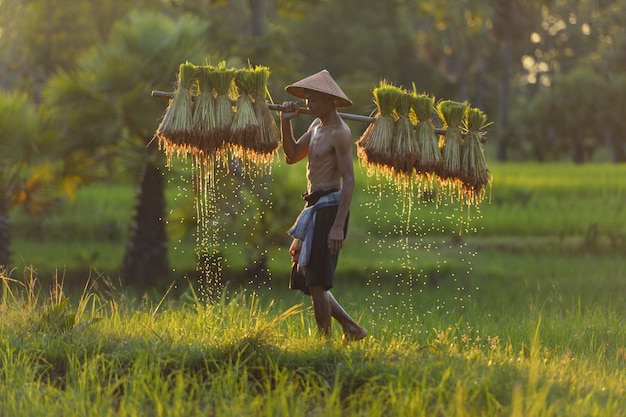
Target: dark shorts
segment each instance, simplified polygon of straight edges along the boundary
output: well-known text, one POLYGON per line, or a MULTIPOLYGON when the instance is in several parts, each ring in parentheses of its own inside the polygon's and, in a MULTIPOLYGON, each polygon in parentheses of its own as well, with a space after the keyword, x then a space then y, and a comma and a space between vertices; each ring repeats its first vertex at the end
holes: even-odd
MULTIPOLYGON (((304 274, 297 273, 295 264, 292 269, 289 287, 290 289, 299 290, 306 294, 310 295, 309 287, 316 286, 321 286, 328 290, 332 288, 334 284, 334 276, 339 254, 330 255, 328 244, 328 236, 337 214, 338 206, 329 206, 317 210, 310 257, 309 265, 304 274)), ((346 226, 344 229, 344 237, 347 233, 347 228, 348 220, 346 220, 346 226)))

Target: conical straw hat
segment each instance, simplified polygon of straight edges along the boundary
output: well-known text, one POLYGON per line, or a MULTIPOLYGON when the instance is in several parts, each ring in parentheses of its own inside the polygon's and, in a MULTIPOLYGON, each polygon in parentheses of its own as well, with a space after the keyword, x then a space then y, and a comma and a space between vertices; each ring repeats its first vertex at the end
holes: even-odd
POLYGON ((285 90, 293 96, 305 99, 307 98, 306 89, 331 95, 335 97, 335 105, 338 107, 348 107, 352 105, 352 102, 336 83, 327 70, 323 70, 315 74, 314 74, 286 87, 285 90))

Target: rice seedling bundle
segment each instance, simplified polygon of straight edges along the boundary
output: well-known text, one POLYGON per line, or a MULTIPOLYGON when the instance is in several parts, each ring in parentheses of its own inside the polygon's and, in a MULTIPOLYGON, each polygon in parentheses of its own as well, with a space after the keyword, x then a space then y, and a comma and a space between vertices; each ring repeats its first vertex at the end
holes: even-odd
POLYGON ((195 75, 196 69, 193 64, 187 62, 180 65, 177 81, 177 87, 168 105, 163 119, 157 129, 156 135, 159 140, 159 148, 164 150, 169 159, 175 154, 186 153, 188 150, 187 140, 191 134, 193 123, 192 119, 193 113, 193 107, 192 92, 196 80, 195 75))
POLYGON ((250 94, 253 99, 253 106, 259 127, 259 140, 255 142, 259 147, 255 149, 257 153, 271 157, 277 149, 279 145, 279 132, 277 123, 267 104, 269 94, 268 89, 268 84, 270 73, 269 68, 264 66, 257 66, 252 69, 250 94))
POLYGON ((413 173, 414 167, 419 157, 418 153, 417 140, 410 118, 409 114, 411 110, 410 97, 410 93, 405 91, 402 97, 399 98, 395 109, 398 118, 395 122, 392 143, 392 155, 393 167, 396 175, 409 176, 413 173))
POLYGON ((411 107, 416 119, 416 124, 415 128, 417 141, 419 158, 416 162, 415 167, 416 173, 428 179, 440 170, 443 160, 439 146, 432 119, 435 98, 426 94, 419 94, 414 91, 411 97, 411 107))
POLYGON ((393 170, 392 149, 392 141, 394 132, 395 110, 398 101, 404 94, 403 90, 384 81, 381 81, 378 87, 373 90, 374 101, 377 107, 377 111, 374 122, 368 126, 357 142, 358 155, 364 161, 366 165, 373 165, 381 168, 383 172, 393 170))
POLYGON ((467 113, 464 123, 464 129, 466 134, 461 151, 461 179, 466 199, 468 203, 475 203, 480 201, 484 196, 483 189, 491 182, 491 173, 487 165, 483 145, 481 140, 484 135, 484 129, 490 125, 487 121, 487 115, 481 110, 477 108, 470 108, 467 113))
POLYGON ((209 66, 201 66, 197 68, 198 86, 199 91, 195 99, 193 111, 193 128, 195 140, 198 142, 197 149, 205 155, 214 155, 218 147, 215 137, 215 106, 214 89, 210 73, 215 70, 209 66))
POLYGON ((446 134, 440 136, 440 148, 442 149, 443 163, 438 173, 441 178, 453 182, 459 179, 461 175, 461 149, 462 139, 461 126, 463 122, 468 108, 468 104, 449 100, 438 102, 436 110, 443 123, 446 130, 446 134))
POLYGON ((252 105, 252 100, 250 93, 252 85, 251 76, 251 71, 248 69, 241 69, 236 71, 234 81, 238 91, 239 95, 236 102, 236 111, 234 114, 231 127, 230 143, 234 152, 242 157, 247 156, 248 151, 253 151, 259 146, 255 145, 259 138, 259 126, 254 109, 252 105))
POLYGON ((228 142, 230 138, 230 131, 233 120, 233 109, 231 101, 231 96, 235 90, 234 81, 237 69, 225 68, 225 63, 221 62, 210 74, 210 78, 215 89, 216 94, 215 103, 215 123, 214 136, 217 146, 221 149, 224 143, 228 142))

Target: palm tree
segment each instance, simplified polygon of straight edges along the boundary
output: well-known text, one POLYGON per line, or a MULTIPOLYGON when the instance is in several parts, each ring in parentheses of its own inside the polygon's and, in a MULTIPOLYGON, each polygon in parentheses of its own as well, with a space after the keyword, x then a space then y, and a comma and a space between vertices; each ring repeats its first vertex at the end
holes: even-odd
POLYGON ((212 58, 206 54, 207 44, 204 34, 208 26, 194 17, 182 17, 175 20, 161 14, 135 12, 130 14, 128 19, 115 25, 108 43, 94 48, 81 57, 77 70, 71 73, 61 72, 51 79, 44 93, 47 105, 54 109, 68 143, 94 160, 115 158, 125 163, 137 176, 139 186, 130 239, 123 260, 123 276, 141 286, 151 285, 169 274, 166 229, 164 159, 153 139, 158 122, 165 109, 164 103, 149 97, 153 89, 172 90, 180 63, 185 61, 200 62, 212 58))
POLYGON ((21 204, 31 211, 38 211, 45 201, 37 195, 36 190, 40 189, 45 177, 39 174, 42 166, 37 164, 37 159, 42 156, 38 151, 38 142, 44 138, 40 133, 40 121, 36 106, 29 99, 26 95, 18 92, 10 93, 0 93, 0 269, 10 269, 10 257, 11 231, 9 214, 12 209, 21 204))

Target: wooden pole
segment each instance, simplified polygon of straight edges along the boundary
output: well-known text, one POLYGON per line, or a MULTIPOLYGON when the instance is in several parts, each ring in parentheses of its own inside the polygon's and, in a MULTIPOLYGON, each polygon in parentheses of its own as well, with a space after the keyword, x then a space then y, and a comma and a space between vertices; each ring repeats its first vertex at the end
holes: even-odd
MULTIPOLYGON (((376 120, 374 117, 358 115, 349 113, 337 112, 342 119, 367 123, 372 123, 376 120)), ((161 91, 153 90, 152 93, 152 97, 156 98, 169 99, 173 98, 173 93, 161 91)), ((275 104, 269 103, 268 106, 270 110, 279 111, 285 110, 284 106, 279 104, 275 104)), ((443 129, 435 128, 435 133, 439 135, 445 135, 446 131, 443 129)), ((305 108, 301 108, 299 113, 306 114, 310 114, 309 110, 305 108)))

